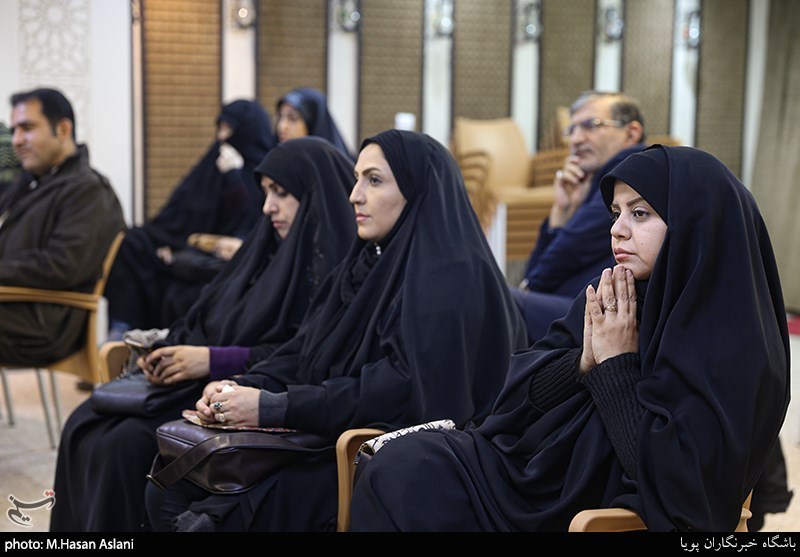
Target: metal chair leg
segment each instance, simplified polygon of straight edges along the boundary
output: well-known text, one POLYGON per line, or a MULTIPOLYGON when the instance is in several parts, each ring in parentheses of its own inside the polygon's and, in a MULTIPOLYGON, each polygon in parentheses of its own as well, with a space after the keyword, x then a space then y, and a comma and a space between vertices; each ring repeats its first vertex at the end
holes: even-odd
POLYGON ((6 407, 8 414, 8 420, 10 426, 14 426, 15 422, 14 414, 11 399, 11 395, 6 374, 6 368, 0 368, 0 379, 2 382, 6 407))
POLYGON ((50 442, 51 448, 56 449, 56 444, 51 419, 49 407, 45 390, 45 387, 40 368, 36 368, 35 370, 39 387, 41 399, 44 411, 48 435, 50 442))

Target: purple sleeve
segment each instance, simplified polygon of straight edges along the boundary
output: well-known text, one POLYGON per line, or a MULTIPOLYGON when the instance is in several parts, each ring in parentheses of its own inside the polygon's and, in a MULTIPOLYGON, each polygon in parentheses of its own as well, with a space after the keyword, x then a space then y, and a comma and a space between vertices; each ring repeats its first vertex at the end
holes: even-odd
POLYGON ((210 380, 220 380, 245 371, 245 365, 250 355, 250 348, 238 346, 209 346, 210 354, 210 380))

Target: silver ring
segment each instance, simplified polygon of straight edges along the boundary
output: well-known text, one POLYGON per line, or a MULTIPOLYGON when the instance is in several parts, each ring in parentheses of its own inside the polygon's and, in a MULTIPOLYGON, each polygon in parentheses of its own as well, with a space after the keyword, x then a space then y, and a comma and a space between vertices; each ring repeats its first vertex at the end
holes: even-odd
POLYGON ((217 417, 217 419, 220 423, 224 423, 226 420, 224 413, 220 412, 217 417))
POLYGON ((222 403, 218 401, 217 401, 213 403, 212 406, 214 409, 215 410, 219 412, 221 409, 222 403))

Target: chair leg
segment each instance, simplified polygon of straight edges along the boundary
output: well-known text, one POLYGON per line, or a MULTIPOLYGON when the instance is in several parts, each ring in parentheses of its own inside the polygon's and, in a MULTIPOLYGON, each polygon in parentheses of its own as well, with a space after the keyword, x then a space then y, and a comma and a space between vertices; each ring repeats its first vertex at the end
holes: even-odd
POLYGON ((51 368, 49 372, 51 387, 51 391, 54 407, 56 430, 56 434, 60 437, 62 427, 60 404, 60 398, 58 390, 56 376, 53 370, 51 368))
POLYGON ((45 387, 40 368, 36 368, 35 370, 39 387, 41 399, 45 416, 45 419, 48 435, 50 442, 51 448, 56 449, 56 444, 50 414, 49 406, 45 390, 45 387))
POLYGON ((0 379, 2 382, 6 407, 8 413, 8 417, 9 425, 12 426, 15 424, 15 420, 9 387, 6 374, 6 369, 0 367, 0 379))

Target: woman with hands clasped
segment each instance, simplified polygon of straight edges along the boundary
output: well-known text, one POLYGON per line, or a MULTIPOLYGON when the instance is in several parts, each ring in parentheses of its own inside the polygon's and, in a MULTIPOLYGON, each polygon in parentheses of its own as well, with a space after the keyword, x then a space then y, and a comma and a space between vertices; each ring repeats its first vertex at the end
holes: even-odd
POLYGON ((352 165, 333 145, 320 137, 307 137, 284 142, 269 152, 255 169, 255 180, 265 191, 262 220, 230 262, 204 290, 185 316, 173 323, 166 338, 148 356, 139 358, 137 364, 153 383, 168 385, 194 380, 197 388, 170 401, 170 407, 151 417, 96 413, 89 399, 77 407, 65 425, 59 448, 54 487, 60 497, 51 514, 50 531, 135 531, 142 528, 145 479, 157 451, 156 428, 163 423, 180 418, 182 410, 192 407, 207 381, 227 378, 262 360, 295 335, 312 298, 327 275, 344 257, 356 233, 347 195, 352 181, 352 165))
POLYGON ((754 486, 777 439, 789 401, 789 342, 780 281, 767 229, 752 195, 727 167, 710 154, 694 148, 654 146, 626 158, 600 181, 603 199, 612 214, 611 244, 617 265, 605 270, 578 295, 568 313, 553 323, 547 335, 528 349, 512 355, 508 378, 491 414, 480 425, 459 430, 418 432, 389 441, 369 460, 355 486, 351 511, 352 531, 564 531, 576 513, 586 508, 625 507, 636 511, 651 531, 735 531, 743 502, 754 486))

